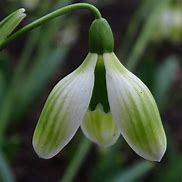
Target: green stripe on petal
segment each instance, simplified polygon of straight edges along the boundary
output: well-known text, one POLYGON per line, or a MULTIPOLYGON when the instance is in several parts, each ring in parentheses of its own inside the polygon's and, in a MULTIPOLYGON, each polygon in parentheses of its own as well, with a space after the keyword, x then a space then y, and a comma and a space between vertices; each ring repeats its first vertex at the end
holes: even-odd
POLYGON ((117 58, 114 53, 104 53, 104 61, 106 69, 106 79, 108 94, 108 98, 110 106, 111 112, 117 124, 120 129, 123 136, 133 150, 139 155, 146 159, 154 161, 160 161, 165 152, 166 148, 166 138, 164 130, 161 121, 160 115, 157 106, 153 97, 149 90, 140 79, 126 69, 120 62, 117 58))
POLYGON ((117 140, 120 134, 120 132, 118 128, 117 128, 110 112, 106 113, 103 110, 103 109, 102 105, 99 104, 94 111, 89 111, 87 112, 81 125, 82 130, 85 135, 92 141, 95 143, 104 147, 107 147, 113 145, 117 140))
POLYGON ((84 62, 73 72, 61 80, 54 88, 50 94, 46 102, 40 117, 33 136, 33 146, 36 152, 40 157, 48 159, 52 157, 58 153, 71 139, 74 135, 80 125, 87 110, 90 102, 93 88, 94 84, 94 71, 96 64, 97 58, 97 54, 93 54, 89 53, 84 62))

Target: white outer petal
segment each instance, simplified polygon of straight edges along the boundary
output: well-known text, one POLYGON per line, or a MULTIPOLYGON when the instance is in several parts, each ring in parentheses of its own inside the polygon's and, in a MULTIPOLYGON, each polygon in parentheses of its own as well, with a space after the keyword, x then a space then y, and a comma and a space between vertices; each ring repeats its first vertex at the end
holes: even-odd
POLYGON ((113 117, 121 131, 121 133, 127 142, 134 151, 139 155, 149 160, 156 161, 160 161, 166 149, 166 139, 162 124, 161 123, 160 115, 153 97, 148 89, 141 80, 138 79, 135 75, 130 72, 121 64, 117 58, 114 53, 105 53, 103 57, 104 57, 104 62, 106 69, 106 81, 107 85, 108 97, 110 107, 113 117))
POLYGON ((33 136, 33 145, 34 149, 39 156, 47 159, 52 157, 58 153, 71 139, 74 135, 81 123, 86 112, 88 108, 92 93, 94 84, 94 72, 97 59, 97 54, 93 54, 89 53, 83 63, 73 72, 61 80, 54 88, 50 94, 48 98, 41 114, 33 136))

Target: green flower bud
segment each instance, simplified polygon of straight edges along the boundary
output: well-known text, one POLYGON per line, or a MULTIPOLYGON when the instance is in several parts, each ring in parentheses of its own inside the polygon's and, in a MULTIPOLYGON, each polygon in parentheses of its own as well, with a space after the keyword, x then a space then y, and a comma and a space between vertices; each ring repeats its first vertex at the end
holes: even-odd
POLYGON ((25 12, 25 10, 26 9, 23 8, 19 9, 14 12, 8 16, 0 22, 0 46, 13 31, 25 17, 27 15, 23 12, 25 12))

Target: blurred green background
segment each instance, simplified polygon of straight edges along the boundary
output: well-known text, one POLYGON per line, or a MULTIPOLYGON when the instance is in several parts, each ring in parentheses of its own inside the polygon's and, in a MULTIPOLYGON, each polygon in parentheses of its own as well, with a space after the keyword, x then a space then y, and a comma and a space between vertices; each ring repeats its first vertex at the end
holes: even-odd
POLYGON ((166 132, 168 143, 166 154, 160 163, 155 163, 144 160, 133 152, 121 136, 115 145, 106 149, 99 148, 85 139, 81 131, 78 131, 73 140, 55 157, 49 160, 40 159, 33 150, 31 142, 34 129, 45 101, 49 93, 57 82, 80 65, 84 59, 88 52, 88 31, 93 18, 92 14, 87 11, 78 11, 71 14, 60 17, 23 36, 14 42, 5 49, 0 52, 0 135, 2 136, 0 140, 0 182, 10 182, 14 181, 23 182, 53 182, 62 181, 67 182, 71 181, 82 182, 142 182, 146 181, 153 182, 182 182, 182 0, 90 0, 85 1, 63 0, 0 0, 0 20, 12 12, 23 6, 26 10, 27 16, 18 28, 29 23, 45 14, 64 6, 77 2, 85 2, 93 4, 99 8, 103 16, 107 19, 111 26, 114 34, 115 42, 115 50, 116 54, 124 65, 131 70, 149 87, 157 102, 160 110, 163 123, 166 132))

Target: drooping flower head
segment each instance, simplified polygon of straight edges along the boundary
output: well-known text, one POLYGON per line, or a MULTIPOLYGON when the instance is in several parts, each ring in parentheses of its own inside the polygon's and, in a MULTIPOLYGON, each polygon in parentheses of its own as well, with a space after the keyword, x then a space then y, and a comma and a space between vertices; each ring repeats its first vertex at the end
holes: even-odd
POLYGON ((73 137, 80 126, 84 134, 92 141, 101 146, 110 146, 116 142, 120 134, 122 135, 133 150, 139 155, 146 159, 154 161, 160 161, 166 149, 166 139, 158 109, 154 99, 149 90, 142 81, 124 67, 113 52, 114 46, 113 35, 110 27, 105 19, 101 18, 95 20, 91 26, 89 34, 89 45, 90 49, 88 54, 83 63, 73 72, 64 78, 54 87, 47 100, 41 114, 33 136, 33 145, 36 152, 40 157, 48 159, 57 154, 73 137))

